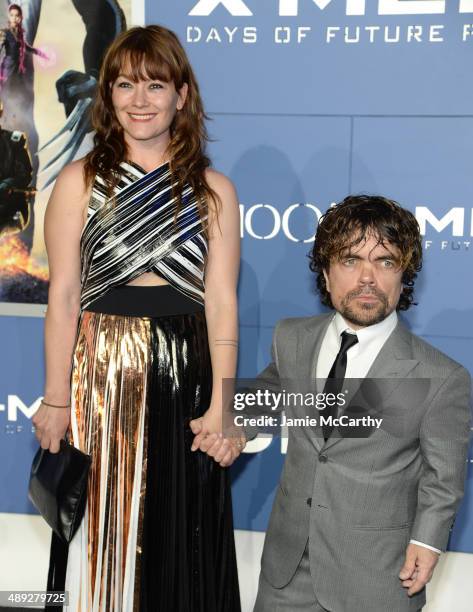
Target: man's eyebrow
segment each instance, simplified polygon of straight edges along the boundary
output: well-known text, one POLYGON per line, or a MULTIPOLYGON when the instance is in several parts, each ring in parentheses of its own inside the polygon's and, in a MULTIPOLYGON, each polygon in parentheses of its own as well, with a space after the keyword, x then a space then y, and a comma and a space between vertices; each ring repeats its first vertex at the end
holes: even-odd
POLYGON ((340 254, 340 258, 345 259, 361 259, 361 257, 360 256, 349 251, 348 252, 340 254))
MULTIPOLYGON (((377 261, 387 259, 391 259, 396 261, 400 260, 398 259, 400 258, 393 253, 389 251, 386 251, 385 253, 374 258, 374 261, 377 261)), ((345 253, 340 254, 340 259, 353 259, 360 260, 363 258, 362 257, 356 254, 349 252, 345 253)))

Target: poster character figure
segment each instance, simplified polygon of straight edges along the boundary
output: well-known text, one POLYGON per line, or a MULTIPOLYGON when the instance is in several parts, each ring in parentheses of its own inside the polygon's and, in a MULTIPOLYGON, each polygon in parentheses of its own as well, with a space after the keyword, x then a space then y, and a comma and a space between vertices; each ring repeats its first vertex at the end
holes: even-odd
POLYGON ((23 11, 19 4, 11 4, 8 8, 8 27, 0 30, 0 48, 2 51, 3 57, 0 64, 0 91, 10 84, 14 88, 22 83, 15 83, 15 81, 21 80, 26 73, 26 54, 30 53, 47 59, 47 55, 41 50, 30 45, 25 38, 25 32, 23 26, 23 11))
POLYGON ((126 29, 126 21, 125 16, 119 4, 114 0, 71 0, 83 20, 86 31, 83 47, 84 72, 73 70, 68 70, 57 80, 56 85, 59 102, 64 105, 66 120, 64 125, 39 151, 45 150, 62 141, 60 148, 45 164, 41 171, 50 173, 44 184, 43 189, 54 181, 62 168, 74 159, 87 133, 93 132, 89 118, 89 110, 95 93, 102 60, 106 50, 119 33, 126 29))
MULTIPOLYGON (((57 158, 56 151, 40 161, 38 156, 39 142, 37 126, 34 113, 35 97, 33 57, 38 57, 42 52, 33 46, 37 34, 42 8, 42 0, 25 0, 15 5, 4 1, 2 12, 6 17, 4 28, 0 30, 0 61, 3 77, 0 87, 4 104, 3 127, 12 131, 20 130, 26 134, 33 170, 31 185, 35 188, 40 165, 47 173, 48 180, 43 189, 54 180, 61 169, 76 153, 83 141, 86 134, 91 131, 87 116, 87 110, 96 87, 96 77, 100 68, 104 51, 119 33, 126 28, 125 16, 117 0, 71 0, 71 4, 81 17, 85 27, 85 35, 76 34, 77 44, 81 45, 85 71, 67 71, 61 76, 56 85, 59 101, 65 107, 66 123, 60 134, 69 133, 67 143, 61 142, 61 150, 57 158)), ((30 220, 18 237, 27 251, 31 252, 35 227, 34 194, 30 198, 30 220)), ((2 300, 10 301, 9 293, 3 286, 2 300)), ((22 301, 15 287, 15 301, 22 301)))
MULTIPOLYGON (((29 188, 32 178, 32 165, 25 134, 19 131, 3 130, 0 125, 0 237, 9 234, 20 232, 28 225, 29 217, 29 199, 33 192, 29 188)), ((0 117, 2 116, 3 110, 2 102, 0 100, 0 117)))

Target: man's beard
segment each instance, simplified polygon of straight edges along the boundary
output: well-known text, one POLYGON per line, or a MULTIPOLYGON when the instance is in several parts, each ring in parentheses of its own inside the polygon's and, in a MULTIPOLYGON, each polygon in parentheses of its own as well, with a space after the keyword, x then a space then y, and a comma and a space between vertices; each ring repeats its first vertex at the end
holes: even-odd
POLYGON ((382 292, 377 289, 372 289, 368 291, 362 289, 350 292, 342 299, 340 313, 347 322, 363 327, 377 324, 384 320, 390 313, 389 302, 387 296, 382 292), (379 301, 371 303, 359 302, 359 310, 355 311, 350 304, 353 299, 362 295, 370 296, 372 295, 377 297, 379 301))

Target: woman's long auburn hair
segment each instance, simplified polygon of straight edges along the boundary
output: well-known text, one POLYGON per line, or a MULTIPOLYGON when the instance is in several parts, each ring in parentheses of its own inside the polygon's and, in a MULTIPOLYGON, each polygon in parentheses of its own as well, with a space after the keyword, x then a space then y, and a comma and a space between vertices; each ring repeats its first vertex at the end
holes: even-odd
POLYGON ((205 152, 208 137, 204 121, 208 118, 204 111, 198 84, 184 49, 175 34, 162 26, 152 25, 145 27, 134 27, 120 34, 108 48, 101 67, 97 92, 92 108, 91 121, 95 131, 94 147, 85 157, 84 176, 87 186, 91 185, 97 173, 109 184, 110 195, 118 182, 119 164, 129 158, 123 130, 116 116, 112 101, 112 86, 120 74, 125 74, 125 69, 129 72, 126 76, 134 82, 147 79, 173 82, 177 92, 187 83, 188 88, 186 100, 183 109, 177 112, 170 127, 170 141, 166 153, 176 185, 174 191, 177 201, 175 219, 181 205, 181 194, 186 182, 192 187, 196 196, 201 217, 207 216, 209 203, 215 206, 216 214, 221 203, 219 196, 209 185, 204 172, 211 164, 205 152))

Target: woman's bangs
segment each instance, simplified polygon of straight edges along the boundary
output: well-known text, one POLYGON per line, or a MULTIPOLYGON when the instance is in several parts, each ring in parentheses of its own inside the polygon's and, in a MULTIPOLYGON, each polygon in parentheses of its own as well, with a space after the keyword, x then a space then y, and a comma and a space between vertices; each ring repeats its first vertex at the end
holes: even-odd
POLYGON ((126 51, 120 63, 120 74, 134 82, 150 80, 157 80, 165 82, 169 82, 174 80, 169 66, 162 57, 156 50, 140 49, 132 49, 126 51))

